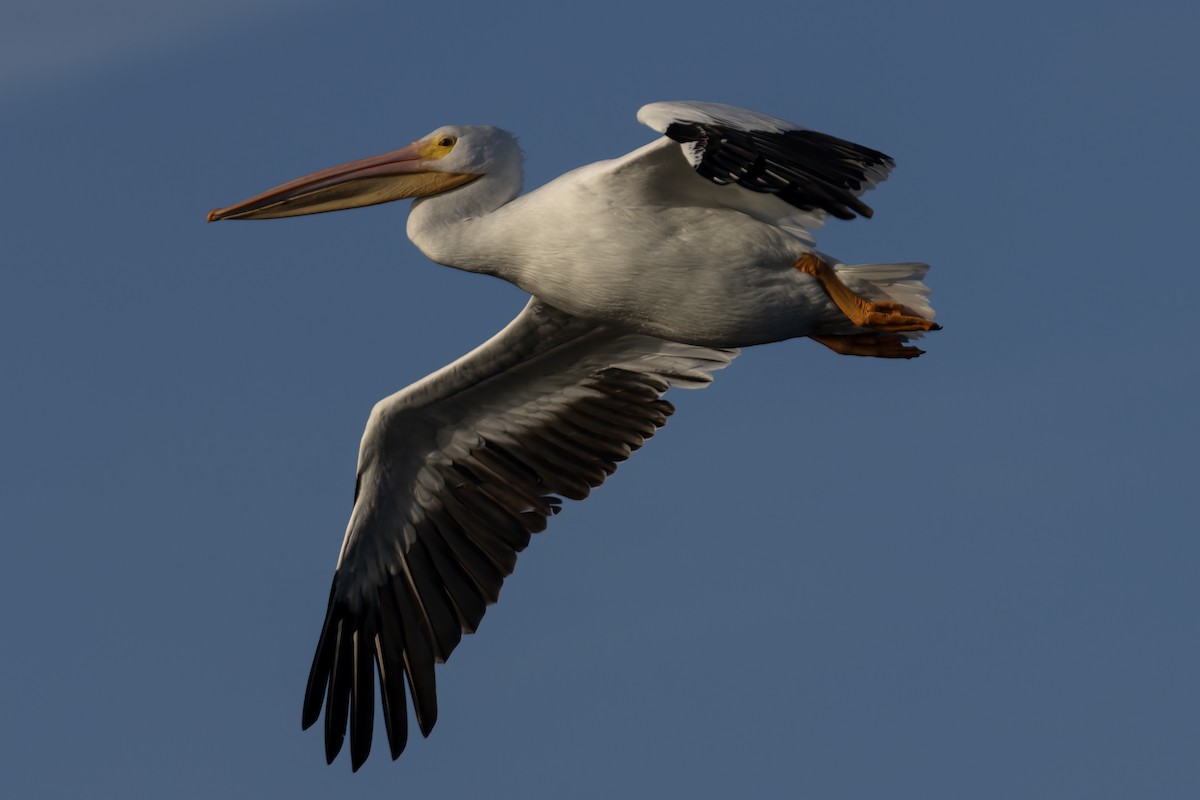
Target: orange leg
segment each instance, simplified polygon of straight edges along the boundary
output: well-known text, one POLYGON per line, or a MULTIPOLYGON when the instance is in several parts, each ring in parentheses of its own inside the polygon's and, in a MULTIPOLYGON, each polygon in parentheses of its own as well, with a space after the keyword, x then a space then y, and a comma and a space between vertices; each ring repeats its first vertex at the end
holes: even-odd
POLYGON ((840 310, 857 326, 883 332, 940 330, 941 326, 929 320, 906 313, 900 304, 886 301, 870 301, 853 292, 837 275, 834 269, 815 254, 806 253, 795 263, 794 267, 816 278, 840 310))
POLYGON ((811 336, 813 340, 842 355, 851 355, 884 358, 914 358, 926 352, 918 348, 905 345, 905 338, 899 334, 879 333, 867 333, 854 335, 833 335, 811 336))

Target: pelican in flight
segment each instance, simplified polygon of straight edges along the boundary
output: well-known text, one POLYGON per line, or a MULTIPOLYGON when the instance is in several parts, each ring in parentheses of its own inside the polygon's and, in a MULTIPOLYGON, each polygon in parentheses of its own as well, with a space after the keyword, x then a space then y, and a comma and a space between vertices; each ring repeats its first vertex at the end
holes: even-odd
POLYGON ((325 757, 332 764, 349 730, 352 769, 358 770, 371 751, 376 685, 393 760, 405 749, 408 732, 407 691, 420 732, 427 737, 436 722, 435 664, 447 660, 464 633, 474 632, 533 534, 544 529, 564 498, 581 500, 663 424, 674 407, 661 397, 671 386, 703 387, 746 346, 808 336, 840 354, 907 359, 922 353, 907 341, 936 328, 923 279, 928 266, 911 262, 849 266, 816 251, 813 233, 830 214, 843 220, 873 214, 859 196, 887 177, 895 163, 881 152, 761 114, 711 102, 657 102, 641 108, 637 119, 663 136, 624 156, 575 169, 531 193, 521 195, 523 158, 514 135, 491 126, 445 126, 399 150, 312 173, 210 214, 209 221, 290 217, 413 198, 407 235, 433 262, 503 278, 533 295, 511 324, 473 352, 374 405, 361 442, 355 496, 303 702, 302 724, 307 730, 324 714, 325 757))

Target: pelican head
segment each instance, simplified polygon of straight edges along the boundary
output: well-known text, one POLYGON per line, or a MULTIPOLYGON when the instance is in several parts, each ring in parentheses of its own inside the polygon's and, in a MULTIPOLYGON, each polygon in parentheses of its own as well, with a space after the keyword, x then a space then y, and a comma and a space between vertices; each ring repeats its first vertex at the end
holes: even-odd
POLYGON ((520 152, 513 134, 491 126, 451 126, 442 127, 401 149, 317 171, 266 191, 237 204, 214 210, 207 215, 210 222, 231 219, 270 219, 327 212, 443 193, 472 181, 500 167, 521 162, 520 152))

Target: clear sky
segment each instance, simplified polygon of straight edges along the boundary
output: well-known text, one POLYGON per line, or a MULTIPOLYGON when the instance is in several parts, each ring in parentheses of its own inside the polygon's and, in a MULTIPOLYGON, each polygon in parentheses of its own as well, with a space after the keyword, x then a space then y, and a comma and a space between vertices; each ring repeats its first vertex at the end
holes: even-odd
POLYGON ((1196 514, 1199 368, 1192 322, 1200 301, 1195 249, 1200 11, 1194 3, 696 3, 300 2, 92 3, 63 0, 0 13, 0 354, 0 497, 3 528, 0 785, 8 797, 448 797, 1190 798, 1200 796, 1200 544, 1196 514), (371 404, 490 337, 524 302, 512 286, 429 264, 404 238, 405 204, 278 222, 205 225, 205 212, 314 169, 401 146, 443 123, 497 123, 522 137, 530 188, 582 163, 626 153, 654 136, 633 119, 645 101, 700 98, 751 107, 886 151, 899 168, 869 199, 876 219, 828 225, 819 243, 847 262, 926 260, 943 330, 915 363, 842 358, 803 340, 749 350, 705 392, 674 392, 679 411, 665 430, 587 501, 567 508, 523 556, 499 603, 439 672, 439 727, 393 764, 379 747, 361 772, 324 764, 320 732, 298 730, 302 692, 350 502, 358 440, 371 404))

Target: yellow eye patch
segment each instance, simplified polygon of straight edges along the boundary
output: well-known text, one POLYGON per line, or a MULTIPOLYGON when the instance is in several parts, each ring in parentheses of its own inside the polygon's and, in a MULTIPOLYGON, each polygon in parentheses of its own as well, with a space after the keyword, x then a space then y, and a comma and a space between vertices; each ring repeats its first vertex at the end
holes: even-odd
POLYGON ((447 134, 434 137, 424 143, 419 151, 420 156, 425 159, 440 159, 449 153, 453 148, 457 141, 456 137, 447 134))

